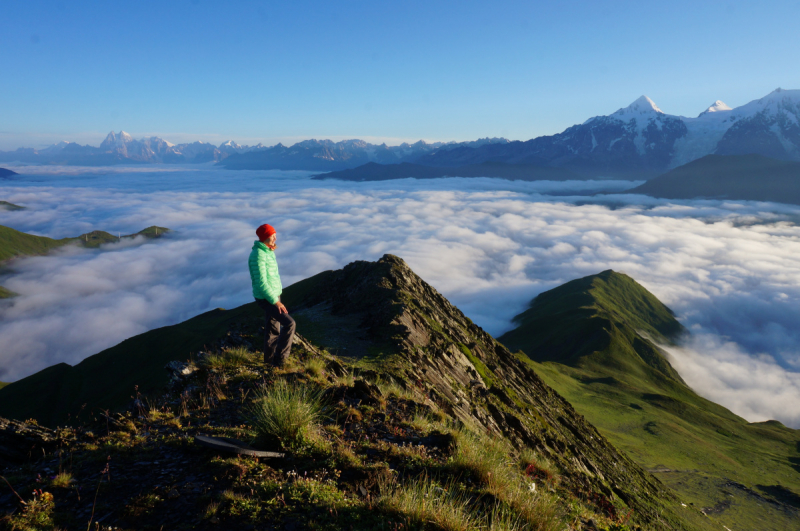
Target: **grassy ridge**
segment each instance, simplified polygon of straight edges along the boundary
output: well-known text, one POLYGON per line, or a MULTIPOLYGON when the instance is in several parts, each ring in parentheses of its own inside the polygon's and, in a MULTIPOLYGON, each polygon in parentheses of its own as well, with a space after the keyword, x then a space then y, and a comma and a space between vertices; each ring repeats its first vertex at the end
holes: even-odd
POLYGON ((4 299, 11 298, 17 295, 13 292, 2 286, 0 286, 0 299, 4 299))
POLYGON ((513 349, 521 349, 538 374, 613 442, 685 498, 702 507, 717 508, 719 521, 731 528, 790 529, 797 514, 789 512, 768 501, 768 493, 778 485, 800 494, 800 433, 775 422, 751 424, 723 407, 705 399, 686 386, 653 341, 667 342, 683 333, 683 329, 664 305, 629 277, 609 271, 574 281, 540 295, 516 321, 519 327, 499 339, 513 349), (729 484, 731 480, 750 488, 755 496, 729 484))
POLYGON ((16 211, 25 209, 26 208, 6 201, 0 201, 0 210, 16 211))
MULTIPOLYGON (((18 231, 12 228, 0 225, 0 262, 18 257, 42 255, 62 246, 72 243, 86 247, 93 248, 98 247, 103 244, 117 241, 121 238, 104 231, 94 231, 71 238, 54 239, 46 237, 33 235, 18 231)), ((164 227, 151 226, 135 234, 123 235, 122 238, 131 238, 141 235, 149 238, 159 237, 171 230, 164 227)))
MULTIPOLYGON (((8 227, 0 225, 0 263, 17 258, 42 255, 69 244, 77 245, 88 248, 97 248, 104 244, 119 241, 119 237, 104 231, 93 231, 74 238, 55 239, 24 233, 8 227)), ((123 236, 121 238, 133 238, 137 236, 143 236, 147 238, 157 238, 171 230, 164 227, 151 226, 137 233, 123 236)), ((14 292, 0 286, 0 299, 11 298, 15 296, 14 292)))
POLYGON ((253 303, 228 311, 220 309, 210 311, 176 325, 156 329, 134 337, 86 359, 74 366, 63 363, 50 367, 0 389, 0 416, 19 419, 35 418, 43 425, 53 426, 65 423, 81 411, 81 405, 86 404, 89 413, 99 407, 117 409, 125 407, 131 400, 136 385, 144 395, 161 390, 169 378, 164 366, 168 361, 189 359, 191 353, 202 349, 205 344, 212 342, 226 333, 231 322, 254 316, 260 319, 262 311, 253 303))
POLYGON ((74 238, 55 239, 27 234, 5 226, 0 225, 0 261, 3 261, 22 256, 32 256, 45 254, 57 248, 74 241, 74 238))
MULTIPOLYGON (((84 403, 90 409, 99 407, 120 410, 130 402, 136 385, 144 395, 158 391, 167 383, 168 375, 163 366, 170 361, 189 359, 190 354, 212 344, 227 333, 231 323, 263 319, 263 312, 253 302, 232 310, 216 309, 175 325, 152 330, 128 339, 117 345, 87 358, 75 366, 62 363, 43 370, 0 389, 0 416, 18 419, 34 418, 42 425, 53 426, 65 423, 79 412, 84 403)), ((291 302, 303 298, 318 285, 324 273, 300 282, 285 289, 282 298, 291 308, 291 302)))

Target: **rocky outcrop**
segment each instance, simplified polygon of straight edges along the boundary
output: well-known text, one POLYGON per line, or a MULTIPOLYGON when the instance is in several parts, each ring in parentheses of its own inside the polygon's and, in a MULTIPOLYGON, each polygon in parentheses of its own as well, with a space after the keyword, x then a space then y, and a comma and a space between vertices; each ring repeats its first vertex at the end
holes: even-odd
POLYGON ((542 453, 562 470, 571 490, 586 493, 587 498, 599 495, 623 500, 633 511, 639 523, 649 529, 664 528, 659 522, 659 513, 676 504, 674 497, 660 482, 615 448, 559 395, 544 383, 527 364, 475 324, 414 272, 398 256, 386 255, 377 262, 355 262, 338 271, 326 272, 298 284, 288 294, 295 316, 312 316, 321 329, 328 323, 351 323, 351 328, 328 326, 327 336, 309 337, 324 346, 337 344, 337 327, 341 334, 361 336, 380 346, 368 354, 384 376, 427 398, 448 414, 466 424, 506 438, 519 448, 530 447, 542 453))

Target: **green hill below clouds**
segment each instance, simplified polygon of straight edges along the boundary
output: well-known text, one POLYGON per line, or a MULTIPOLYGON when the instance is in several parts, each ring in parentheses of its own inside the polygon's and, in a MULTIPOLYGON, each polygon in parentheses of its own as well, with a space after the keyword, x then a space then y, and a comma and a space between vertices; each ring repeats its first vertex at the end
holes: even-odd
POLYGON ((43 255, 57 248, 70 244, 75 244, 83 247, 94 248, 106 243, 116 242, 123 238, 129 239, 137 236, 154 237, 160 237, 171 230, 167 228, 152 226, 134 234, 118 236, 104 231, 94 231, 75 237, 56 239, 34 235, 18 231, 12 228, 0 225, 0 262, 20 257, 43 255))
MULTIPOLYGON (((123 238, 128 239, 138 236, 143 236, 147 238, 158 238, 171 230, 164 227, 151 226, 137 233, 119 237, 103 231, 94 231, 70 238, 56 239, 24 233, 8 227, 0 225, 0 264, 18 258, 33 256, 44 255, 58 248, 71 244, 89 248, 97 248, 104 244, 118 241, 123 238)), ((0 299, 9 298, 17 295, 0 285, 0 299)))
POLYGON ((699 198, 765 201, 795 204, 800 204, 800 162, 772 159, 761 155, 750 154, 746 155, 708 155, 672 170, 624 193, 639 193, 667 199, 688 199, 699 198))
POLYGON ((0 210, 7 210, 11 211, 24 210, 25 207, 20 206, 6 201, 0 201, 0 210))
POLYGON ((575 280, 539 295, 525 312, 515 318, 517 328, 499 337, 500 342, 529 356, 537 373, 614 443, 685 498, 695 500, 715 519, 732 529, 800 529, 800 431, 789 429, 777 422, 749 423, 721 406, 699 396, 685 384, 658 345, 673 342, 686 332, 669 309, 630 277, 611 271, 575 280))

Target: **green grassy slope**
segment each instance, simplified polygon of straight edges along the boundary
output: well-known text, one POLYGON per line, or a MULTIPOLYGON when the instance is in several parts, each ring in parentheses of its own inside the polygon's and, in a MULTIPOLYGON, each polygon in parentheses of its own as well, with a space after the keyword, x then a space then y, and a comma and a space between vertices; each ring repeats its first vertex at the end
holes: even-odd
POLYGON ((798 529, 800 507, 792 496, 800 491, 800 431, 787 428, 776 422, 751 424, 719 405, 701 397, 686 386, 651 339, 666 343, 684 331, 665 306, 628 276, 608 271, 571 282, 538 296, 527 311, 516 317, 518 328, 500 337, 502 343, 526 353, 538 374, 619 447, 698 507, 709 508, 713 518, 733 529, 798 529), (769 492, 779 492, 785 487, 789 503, 780 507, 769 492))
MULTIPOLYGON (((118 241, 120 238, 104 231, 93 231, 74 238, 55 239, 24 233, 8 227, 0 225, 0 263, 16 258, 30 256, 43 255, 65 245, 70 244, 78 245, 89 248, 97 248, 104 244, 118 241)), ((151 226, 135 234, 123 235, 122 238, 133 238, 137 236, 143 236, 147 238, 158 238, 169 232, 168 228, 155 226, 151 226)), ((13 298, 16 294, 0 285, 0 299, 13 298)))
POLYGON ((17 294, 7 289, 2 286, 0 286, 0 299, 4 299, 11 298, 17 295, 17 294))
POLYGON ((68 238, 58 240, 24 233, 8 227, 0 225, 0 261, 8 260, 15 257, 24 256, 40 255, 51 251, 54 249, 70 243, 74 239, 68 238))
POLYGON ((13 211, 22 210, 26 208, 6 201, 0 201, 0 210, 6 210, 13 211))
POLYGON ((86 359, 74 366, 63 363, 48 368, 0 389, 0 416, 18 419, 34 418, 43 425, 52 426, 67 423, 70 418, 81 412, 82 405, 86 404, 84 417, 100 408, 121 409, 130 403, 136 385, 142 394, 156 393, 168 382, 168 375, 163 366, 169 361, 189 359, 190 355, 226 334, 230 324, 252 316, 257 319, 264 315, 255 304, 249 304, 230 311, 219 309, 202 314, 182 323, 153 330, 134 337, 86 359))
POLYGON ((679 167, 648 181, 642 185, 624 193, 639 193, 673 199, 687 199, 700 197, 766 201, 800 204, 800 163, 796 162, 777 160, 754 154, 746 155, 708 155, 679 167))
MULTIPOLYGON (((17 257, 43 255, 59 247, 72 243, 86 247, 94 248, 106 243, 118 241, 119 237, 104 231, 94 231, 72 238, 55 239, 24 233, 9 227, 0 225, 0 262, 17 257)), ((171 230, 164 227, 151 226, 135 234, 123 235, 122 238, 132 238, 140 235, 149 238, 160 237, 171 230)))
POLYGON ((6 382, 0 382, 0 389, 1 389, 9 384, 6 382))

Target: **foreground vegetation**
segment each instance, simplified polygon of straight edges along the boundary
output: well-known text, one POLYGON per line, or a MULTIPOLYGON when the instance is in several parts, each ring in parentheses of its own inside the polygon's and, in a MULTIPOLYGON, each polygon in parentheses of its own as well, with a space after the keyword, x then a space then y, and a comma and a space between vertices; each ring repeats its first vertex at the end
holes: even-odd
MULTIPOLYGON (((177 325, 147 332, 73 366, 56 365, 0 390, 0 415, 36 419, 44 425, 73 425, 54 440, 69 451, 57 462, 52 445, 32 446, 30 436, 17 451, 17 462, 32 462, 15 481, 28 488, 35 473, 67 472, 81 489, 63 507, 84 506, 78 519, 89 516, 85 490, 102 476, 111 446, 119 446, 119 456, 113 457, 105 506, 99 508, 103 524, 125 528, 195 523, 230 521, 229 528, 336 528, 433 529, 484 528, 507 529, 716 529, 689 499, 682 500, 623 453, 616 449, 523 361, 481 329, 394 256, 387 255, 377 262, 355 262, 338 271, 325 272, 286 288, 282 297, 308 341, 298 336, 293 348, 294 364, 277 373, 262 366, 250 351, 263 337, 263 314, 253 303, 230 311, 216 310, 177 325), (200 434, 232 437, 288 454, 282 458, 230 458, 199 446, 200 434), (91 465, 59 470, 65 456, 91 465), (233 468, 224 472, 215 468, 221 459, 233 468), (171 381, 163 369, 166 362, 173 375, 171 381), (126 412, 109 419, 109 410, 126 412)), ((63 509, 55 496, 54 515, 63 509)), ((0 445, 4 435, 0 418, 0 445)))
POLYGON ((198 362, 192 375, 156 401, 140 398, 134 411, 103 418, 88 427, 61 429, 58 446, 53 458, 5 471, 4 495, 6 514, 2 522, 11 529, 45 529, 89 527, 93 529, 189 529, 193 528, 266 529, 369 529, 512 530, 625 529, 626 518, 560 487, 559 470, 531 450, 517 451, 504 440, 447 418, 442 412, 396 382, 371 381, 332 361, 324 352, 295 346, 291 365, 279 371, 266 368, 244 347, 226 349, 198 362), (237 438, 260 447, 288 452, 285 458, 269 459, 218 453, 195 444, 197 433, 237 438))

